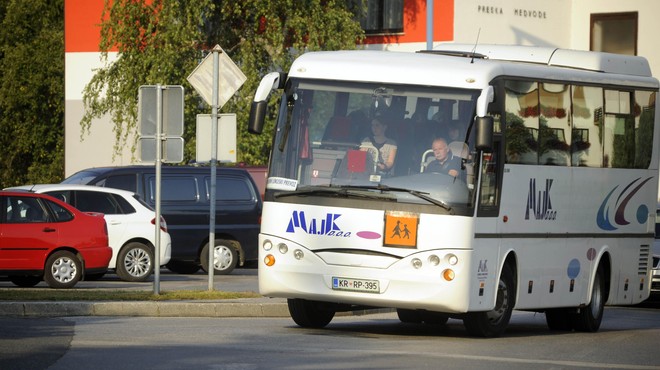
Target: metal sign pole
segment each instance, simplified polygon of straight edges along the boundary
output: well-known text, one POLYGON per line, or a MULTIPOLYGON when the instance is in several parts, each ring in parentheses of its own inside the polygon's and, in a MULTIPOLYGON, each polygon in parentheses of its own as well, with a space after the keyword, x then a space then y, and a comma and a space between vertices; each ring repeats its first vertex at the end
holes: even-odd
POLYGON ((154 280, 153 293, 156 295, 160 294, 160 230, 161 208, 161 171, 162 149, 163 140, 162 139, 163 115, 162 110, 163 106, 162 101, 162 89, 160 85, 157 85, 156 90, 157 119, 156 126, 156 150, 155 171, 156 175, 155 208, 155 235, 154 268, 154 280))
POLYGON ((218 103, 219 93, 218 89, 219 71, 219 53, 221 49, 218 47, 213 48, 213 73, 212 114, 211 153, 211 178, 210 201, 209 243, 209 264, 208 269, 209 275, 208 290, 213 291, 215 257, 215 235, 216 201, 216 176, 217 154, 218 111, 218 103))

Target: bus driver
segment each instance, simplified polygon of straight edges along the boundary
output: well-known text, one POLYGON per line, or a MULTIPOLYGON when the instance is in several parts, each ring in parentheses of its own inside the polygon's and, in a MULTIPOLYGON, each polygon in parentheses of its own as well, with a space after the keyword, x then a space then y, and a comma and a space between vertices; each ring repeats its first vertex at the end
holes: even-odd
POLYGON ((432 144, 432 148, 435 158, 436 159, 427 164, 425 172, 429 172, 447 174, 454 177, 457 177, 461 168, 460 158, 454 156, 450 150, 446 140, 440 137, 435 139, 432 144))

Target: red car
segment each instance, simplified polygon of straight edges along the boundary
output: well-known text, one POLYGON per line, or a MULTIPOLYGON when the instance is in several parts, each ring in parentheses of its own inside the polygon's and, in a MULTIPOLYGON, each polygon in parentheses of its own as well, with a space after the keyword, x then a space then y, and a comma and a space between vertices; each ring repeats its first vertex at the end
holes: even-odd
POLYGON ((107 226, 101 213, 84 213, 67 204, 47 195, 31 193, 0 191, 0 275, 6 275, 15 285, 27 287, 36 285, 43 279, 52 288, 71 288, 86 274, 101 274, 106 271, 113 251, 109 246, 107 226))

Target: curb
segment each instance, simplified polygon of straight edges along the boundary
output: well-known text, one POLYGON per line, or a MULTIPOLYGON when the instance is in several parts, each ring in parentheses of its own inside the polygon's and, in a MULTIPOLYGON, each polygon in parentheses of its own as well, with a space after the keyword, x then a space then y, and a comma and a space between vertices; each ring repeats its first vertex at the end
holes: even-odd
POLYGON ((8 302, 0 303, 0 316, 37 317, 86 316, 138 316, 161 317, 289 317, 288 308, 286 302, 269 303, 247 302, 192 302, 188 301, 182 302, 145 301, 128 302, 8 302))
MULTIPOLYGON (((247 299, 243 301, 210 302, 206 301, 197 302, 189 301, 137 301, 103 302, 70 301, 64 302, 0 302, 0 316, 27 317, 56 317, 79 316, 132 316, 157 317, 290 317, 286 301, 267 302, 247 299)), ((392 312, 392 309, 369 309, 347 312, 338 312, 336 316, 359 316, 377 313, 392 312)))

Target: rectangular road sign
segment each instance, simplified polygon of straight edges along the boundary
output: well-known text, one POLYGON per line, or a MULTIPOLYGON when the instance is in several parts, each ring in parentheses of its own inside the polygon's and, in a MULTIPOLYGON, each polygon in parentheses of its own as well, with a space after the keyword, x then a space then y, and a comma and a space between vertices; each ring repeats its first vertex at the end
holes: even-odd
MULTIPOLYGON (((229 114, 218 114, 218 122, 217 141, 218 145, 217 152, 217 162, 236 162, 236 130, 237 122, 235 113, 229 114)), ((199 163, 207 163, 211 161, 212 151, 212 125, 212 118, 210 114, 197 114, 196 149, 196 161, 199 163)))

